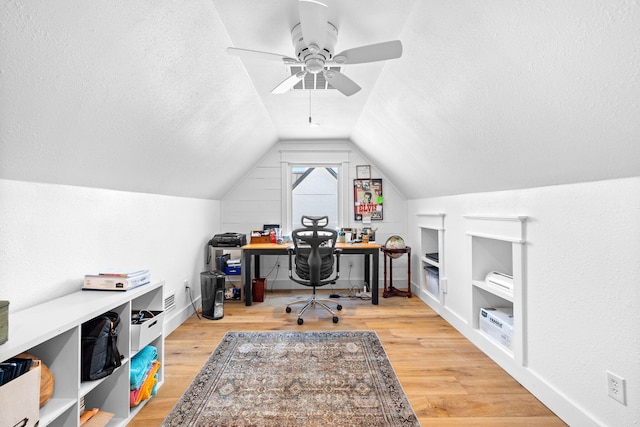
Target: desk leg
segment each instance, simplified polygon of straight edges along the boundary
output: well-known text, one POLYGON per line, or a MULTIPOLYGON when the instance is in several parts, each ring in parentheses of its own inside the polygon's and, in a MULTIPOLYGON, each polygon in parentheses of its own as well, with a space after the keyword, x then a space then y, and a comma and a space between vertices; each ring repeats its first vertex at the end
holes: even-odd
POLYGON ((367 285, 369 289, 367 290, 371 291, 370 268, 370 254, 366 253, 364 255, 364 280, 367 285))
POLYGON ((257 255, 254 255, 254 278, 258 278, 261 277, 260 274, 260 255, 256 254, 257 255))
POLYGON ((373 259, 372 268, 373 266, 372 279, 371 289, 372 295, 372 305, 379 305, 379 297, 378 293, 379 283, 379 252, 375 250, 371 255, 373 259))
POLYGON ((244 286, 245 302, 246 306, 252 306, 252 290, 251 267, 252 255, 250 251, 244 250, 242 254, 243 258, 243 265, 242 265, 244 281, 244 286))

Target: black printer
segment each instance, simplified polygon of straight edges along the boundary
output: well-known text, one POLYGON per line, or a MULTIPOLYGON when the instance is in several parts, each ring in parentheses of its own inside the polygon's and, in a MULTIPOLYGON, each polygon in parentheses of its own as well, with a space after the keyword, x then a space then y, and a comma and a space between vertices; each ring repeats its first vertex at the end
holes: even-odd
POLYGON ((227 232, 220 234, 215 234, 209 242, 209 245, 213 246, 222 247, 239 247, 243 246, 247 244, 247 239, 245 234, 238 233, 232 232, 227 232))

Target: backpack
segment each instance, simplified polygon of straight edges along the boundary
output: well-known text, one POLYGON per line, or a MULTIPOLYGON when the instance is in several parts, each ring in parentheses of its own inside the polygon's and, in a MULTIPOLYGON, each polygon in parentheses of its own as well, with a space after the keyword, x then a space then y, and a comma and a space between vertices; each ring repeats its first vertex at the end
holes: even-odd
POLYGON ((102 378, 111 374, 117 367, 121 366, 121 361, 122 357, 119 352, 117 346, 117 342, 118 334, 121 328, 121 320, 119 314, 111 311, 101 315, 82 324, 81 331, 81 377, 82 381, 94 380, 102 378))

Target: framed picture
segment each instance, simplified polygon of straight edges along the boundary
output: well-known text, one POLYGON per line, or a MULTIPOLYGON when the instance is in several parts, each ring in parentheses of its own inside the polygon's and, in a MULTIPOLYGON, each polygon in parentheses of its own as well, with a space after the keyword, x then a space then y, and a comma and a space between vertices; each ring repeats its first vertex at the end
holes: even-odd
POLYGON ((370 165, 357 165, 356 168, 356 178, 359 179, 371 179, 371 169, 370 165))
POLYGON ((358 221, 364 218, 374 220, 383 220, 383 192, 382 179, 354 179, 354 220, 358 221))

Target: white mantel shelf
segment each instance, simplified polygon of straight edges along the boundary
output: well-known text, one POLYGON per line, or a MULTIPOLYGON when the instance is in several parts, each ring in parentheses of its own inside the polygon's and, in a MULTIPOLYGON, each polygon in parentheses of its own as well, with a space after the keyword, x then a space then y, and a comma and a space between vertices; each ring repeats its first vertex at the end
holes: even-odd
POLYGON ((419 218, 418 223, 418 228, 428 228, 438 230, 444 230, 444 221, 445 213, 419 213, 415 215, 419 218))
POLYGON ((467 221, 467 235, 481 237, 491 238, 508 241, 514 243, 525 243, 525 224, 528 218, 527 216, 499 216, 477 215, 465 215, 464 217, 467 221))

